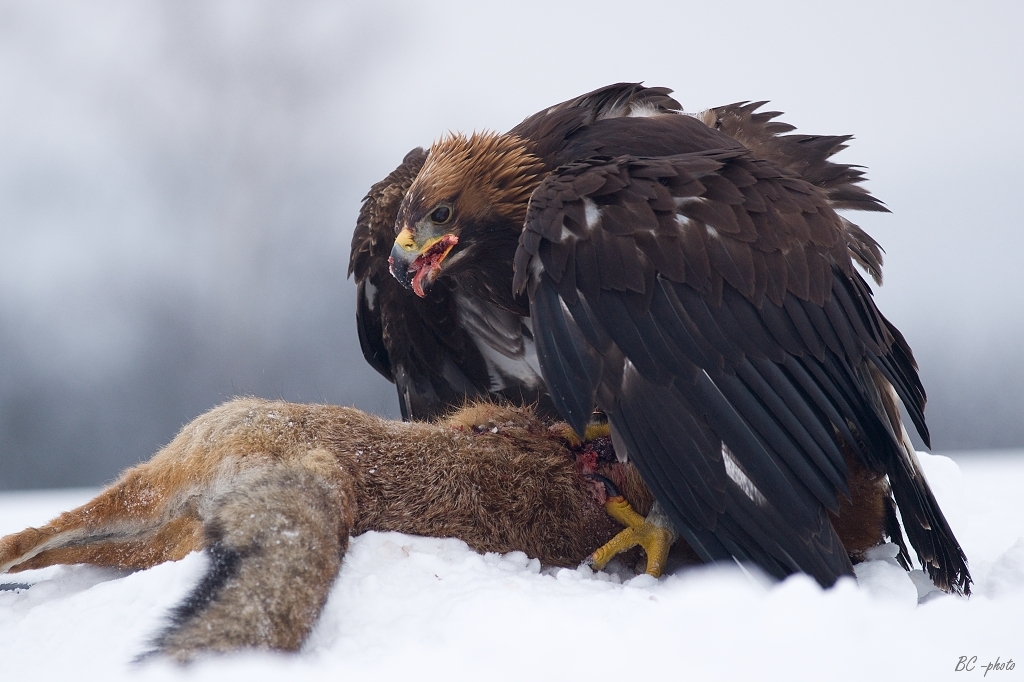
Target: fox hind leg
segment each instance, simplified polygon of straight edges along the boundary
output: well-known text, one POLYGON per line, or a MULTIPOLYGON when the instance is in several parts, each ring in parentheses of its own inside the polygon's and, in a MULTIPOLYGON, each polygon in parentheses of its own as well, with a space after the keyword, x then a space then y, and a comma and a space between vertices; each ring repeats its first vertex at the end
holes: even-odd
POLYGON ((145 569, 166 561, 176 561, 203 547, 202 525, 200 519, 194 515, 170 519, 155 529, 128 539, 112 540, 97 540, 94 536, 71 540, 65 544, 41 551, 11 567, 9 572, 17 572, 59 564, 85 564, 126 569, 145 569))
POLYGON ((185 503, 172 504, 154 488, 144 469, 136 467, 85 505, 64 513, 40 528, 30 528, 0 539, 0 573, 15 572, 58 564, 86 563, 95 565, 132 569, 147 568, 167 560, 180 559, 192 551, 202 548, 201 521, 192 505, 185 503))

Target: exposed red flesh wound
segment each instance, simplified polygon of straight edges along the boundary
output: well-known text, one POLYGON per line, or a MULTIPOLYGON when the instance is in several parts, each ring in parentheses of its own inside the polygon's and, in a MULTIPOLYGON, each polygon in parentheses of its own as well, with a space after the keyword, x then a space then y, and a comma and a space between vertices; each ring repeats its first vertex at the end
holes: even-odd
POLYGON ((596 479, 591 479, 590 481, 592 488, 593 498, 598 505, 604 505, 608 499, 607 489, 603 481, 596 479))
POLYGON ((592 449, 584 447, 583 451, 576 454, 576 459, 577 463, 581 468, 582 472, 586 474, 592 474, 597 471, 598 459, 598 453, 592 449))
POLYGON ((448 233, 436 242, 428 249, 417 257, 409 267, 409 270, 415 272, 412 282, 412 287, 415 294, 422 298, 427 295, 423 285, 425 281, 428 285, 433 282, 441 268, 441 262, 447 254, 458 242, 458 237, 448 233))

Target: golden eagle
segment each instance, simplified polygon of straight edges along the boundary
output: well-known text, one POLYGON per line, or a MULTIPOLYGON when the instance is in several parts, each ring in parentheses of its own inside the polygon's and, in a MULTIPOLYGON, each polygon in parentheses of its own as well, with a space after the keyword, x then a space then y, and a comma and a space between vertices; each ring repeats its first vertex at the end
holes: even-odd
POLYGON ((910 346, 879 310, 854 261, 880 282, 881 252, 870 236, 836 213, 836 209, 887 210, 861 186, 861 170, 828 160, 850 137, 797 135, 758 104, 741 103, 686 116, 668 89, 618 83, 541 111, 504 134, 447 135, 426 151, 416 150, 366 197, 354 237, 351 264, 359 289, 358 324, 363 353, 375 368, 398 385, 404 418, 430 417, 471 395, 498 394, 518 402, 541 399, 582 435, 596 406, 608 416, 617 453, 635 464, 679 535, 706 561, 736 559, 780 577, 802 570, 826 586, 853 572, 851 562, 829 519, 849 492, 851 468, 865 468, 883 482, 892 521, 897 505, 910 541, 934 582, 944 589, 969 593, 971 581, 965 557, 925 480, 899 413, 902 405, 926 444, 925 397, 910 346))

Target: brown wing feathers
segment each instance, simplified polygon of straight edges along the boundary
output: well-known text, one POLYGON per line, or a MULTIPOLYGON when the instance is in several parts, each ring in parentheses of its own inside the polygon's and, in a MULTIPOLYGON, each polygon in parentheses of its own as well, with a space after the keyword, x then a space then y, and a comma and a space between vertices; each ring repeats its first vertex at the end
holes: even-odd
MULTIPOLYGON (((825 191, 833 209, 844 209, 887 212, 888 208, 859 184, 865 179, 860 166, 833 163, 829 158, 845 148, 852 136, 783 135, 795 129, 792 125, 774 120, 782 113, 756 111, 767 102, 740 102, 707 110, 700 117, 706 124, 731 136, 760 157, 770 159, 779 166, 797 174, 804 180, 825 191)), ((881 283, 883 258, 879 245, 858 226, 844 219, 846 237, 851 253, 877 283, 881 283)))
POLYGON ((421 148, 416 148, 407 153, 401 164, 384 179, 373 185, 363 200, 352 239, 348 275, 355 275, 358 282, 376 273, 387 270, 387 260, 395 235, 395 218, 406 193, 425 162, 428 154, 421 148))
MULTIPOLYGON (((643 272, 656 270, 713 297, 716 304, 722 278, 758 305, 763 294, 779 305, 787 291, 821 305, 829 295, 831 262, 848 272, 850 259, 837 225, 838 217, 808 183, 789 177, 769 163, 751 158, 746 150, 718 150, 651 159, 629 157, 597 158, 563 167, 561 172, 548 178, 533 195, 516 262, 515 291, 526 289, 529 257, 538 252, 549 276, 558 284, 564 275, 573 279, 559 291, 570 296, 576 277, 563 267, 581 239, 594 241, 598 268, 583 271, 590 277, 599 277, 603 288, 644 292, 643 272), (600 213, 600 228, 586 218, 588 204, 600 213)), ((585 281, 579 284, 585 289, 593 284, 585 281)))
POLYGON ((741 102, 711 109, 700 116, 706 124, 734 138, 759 157, 769 159, 781 167, 793 172, 806 181, 824 190, 834 208, 888 212, 883 203, 858 184, 865 178, 860 166, 834 163, 828 159, 845 148, 853 136, 829 136, 794 134, 783 135, 795 129, 791 125, 773 120, 782 114, 774 111, 762 112, 756 111, 767 102, 753 102, 741 102))
POLYGON ((348 276, 355 276, 357 287, 357 330, 364 357, 372 367, 390 381, 395 381, 384 337, 382 313, 379 303, 380 291, 383 287, 385 299, 402 295, 401 289, 387 271, 387 260, 394 238, 394 218, 409 187, 425 161, 427 154, 422 148, 416 148, 407 154, 400 165, 383 180, 373 185, 363 200, 352 239, 348 276))
MULTIPOLYGON (((827 584, 851 569, 823 512, 838 507, 837 492, 846 494, 847 469, 838 443, 846 442, 866 461, 898 480, 893 489, 905 488, 914 472, 906 468, 901 444, 894 442, 867 394, 862 373, 868 364, 877 367, 907 406, 924 435, 923 394, 908 347, 898 341, 871 301, 867 286, 852 269, 847 226, 831 208, 853 196, 871 205, 873 198, 829 190, 860 180, 859 172, 829 168, 811 175, 821 187, 745 150, 727 149, 657 158, 597 157, 565 166, 542 183, 533 196, 516 261, 516 291, 530 287, 535 326, 548 330, 540 350, 546 380, 565 416, 581 423, 599 393, 615 396, 613 404, 603 404, 635 462, 694 547, 713 560, 726 554, 752 560, 771 572, 808 571, 827 584), (701 512, 691 468, 700 465, 723 467, 719 451, 724 443, 761 497, 760 506, 729 482, 717 499, 727 508, 712 518, 701 512), (695 434, 694 420, 711 425, 712 437, 696 440, 678 434, 695 434), (801 539, 794 545, 775 534, 786 530, 801 539)), ((970 587, 963 555, 918 474, 914 499, 902 489, 896 499, 934 520, 935 533, 922 538, 923 521, 910 536, 926 564, 931 560, 933 577, 944 586, 970 587)), ((834 141, 809 145, 816 150, 835 151, 834 141)))

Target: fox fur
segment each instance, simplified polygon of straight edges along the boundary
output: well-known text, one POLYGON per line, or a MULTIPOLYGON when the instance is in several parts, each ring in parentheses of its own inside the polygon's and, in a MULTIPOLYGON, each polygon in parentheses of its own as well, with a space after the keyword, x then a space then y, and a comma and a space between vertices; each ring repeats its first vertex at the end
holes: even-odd
MULTIPOLYGON (((339 568, 350 537, 370 530, 459 538, 480 552, 522 551, 549 566, 576 566, 622 529, 599 505, 593 479, 583 475, 564 436, 567 426, 543 423, 530 409, 486 403, 472 404, 437 422, 393 422, 350 408, 242 398, 223 404, 191 422, 150 460, 132 468, 90 502, 49 522, 0 539, 0 574, 75 562, 139 570, 207 548, 210 560, 207 572, 188 597, 172 612, 169 626, 154 639, 154 651, 185 662, 200 653, 256 648, 292 651, 299 649, 316 622, 339 568)), ((851 556, 881 542, 886 531, 886 483, 863 476, 851 483, 851 495, 833 521, 851 556)), ((654 500, 630 464, 598 463, 596 473, 610 481, 644 515, 654 500)), ((683 561, 696 558, 684 545, 680 550, 683 561)))
MULTIPOLYGON (((155 639, 156 650, 184 661, 200 651, 227 651, 245 647, 297 650, 314 624, 338 570, 350 536, 371 530, 460 538, 479 552, 523 551, 550 566, 575 566, 621 529, 595 500, 593 482, 581 476, 559 428, 551 429, 528 409, 483 403, 470 406, 437 423, 406 423, 386 420, 346 407, 295 404, 246 398, 223 404, 193 421, 150 460, 126 471, 116 482, 87 504, 61 515, 48 524, 0 539, 0 573, 75 562, 140 570, 207 547, 211 560, 206 576, 172 615, 170 627, 155 639)), ((652 500, 633 468, 616 465, 604 471, 643 514, 652 500)))

